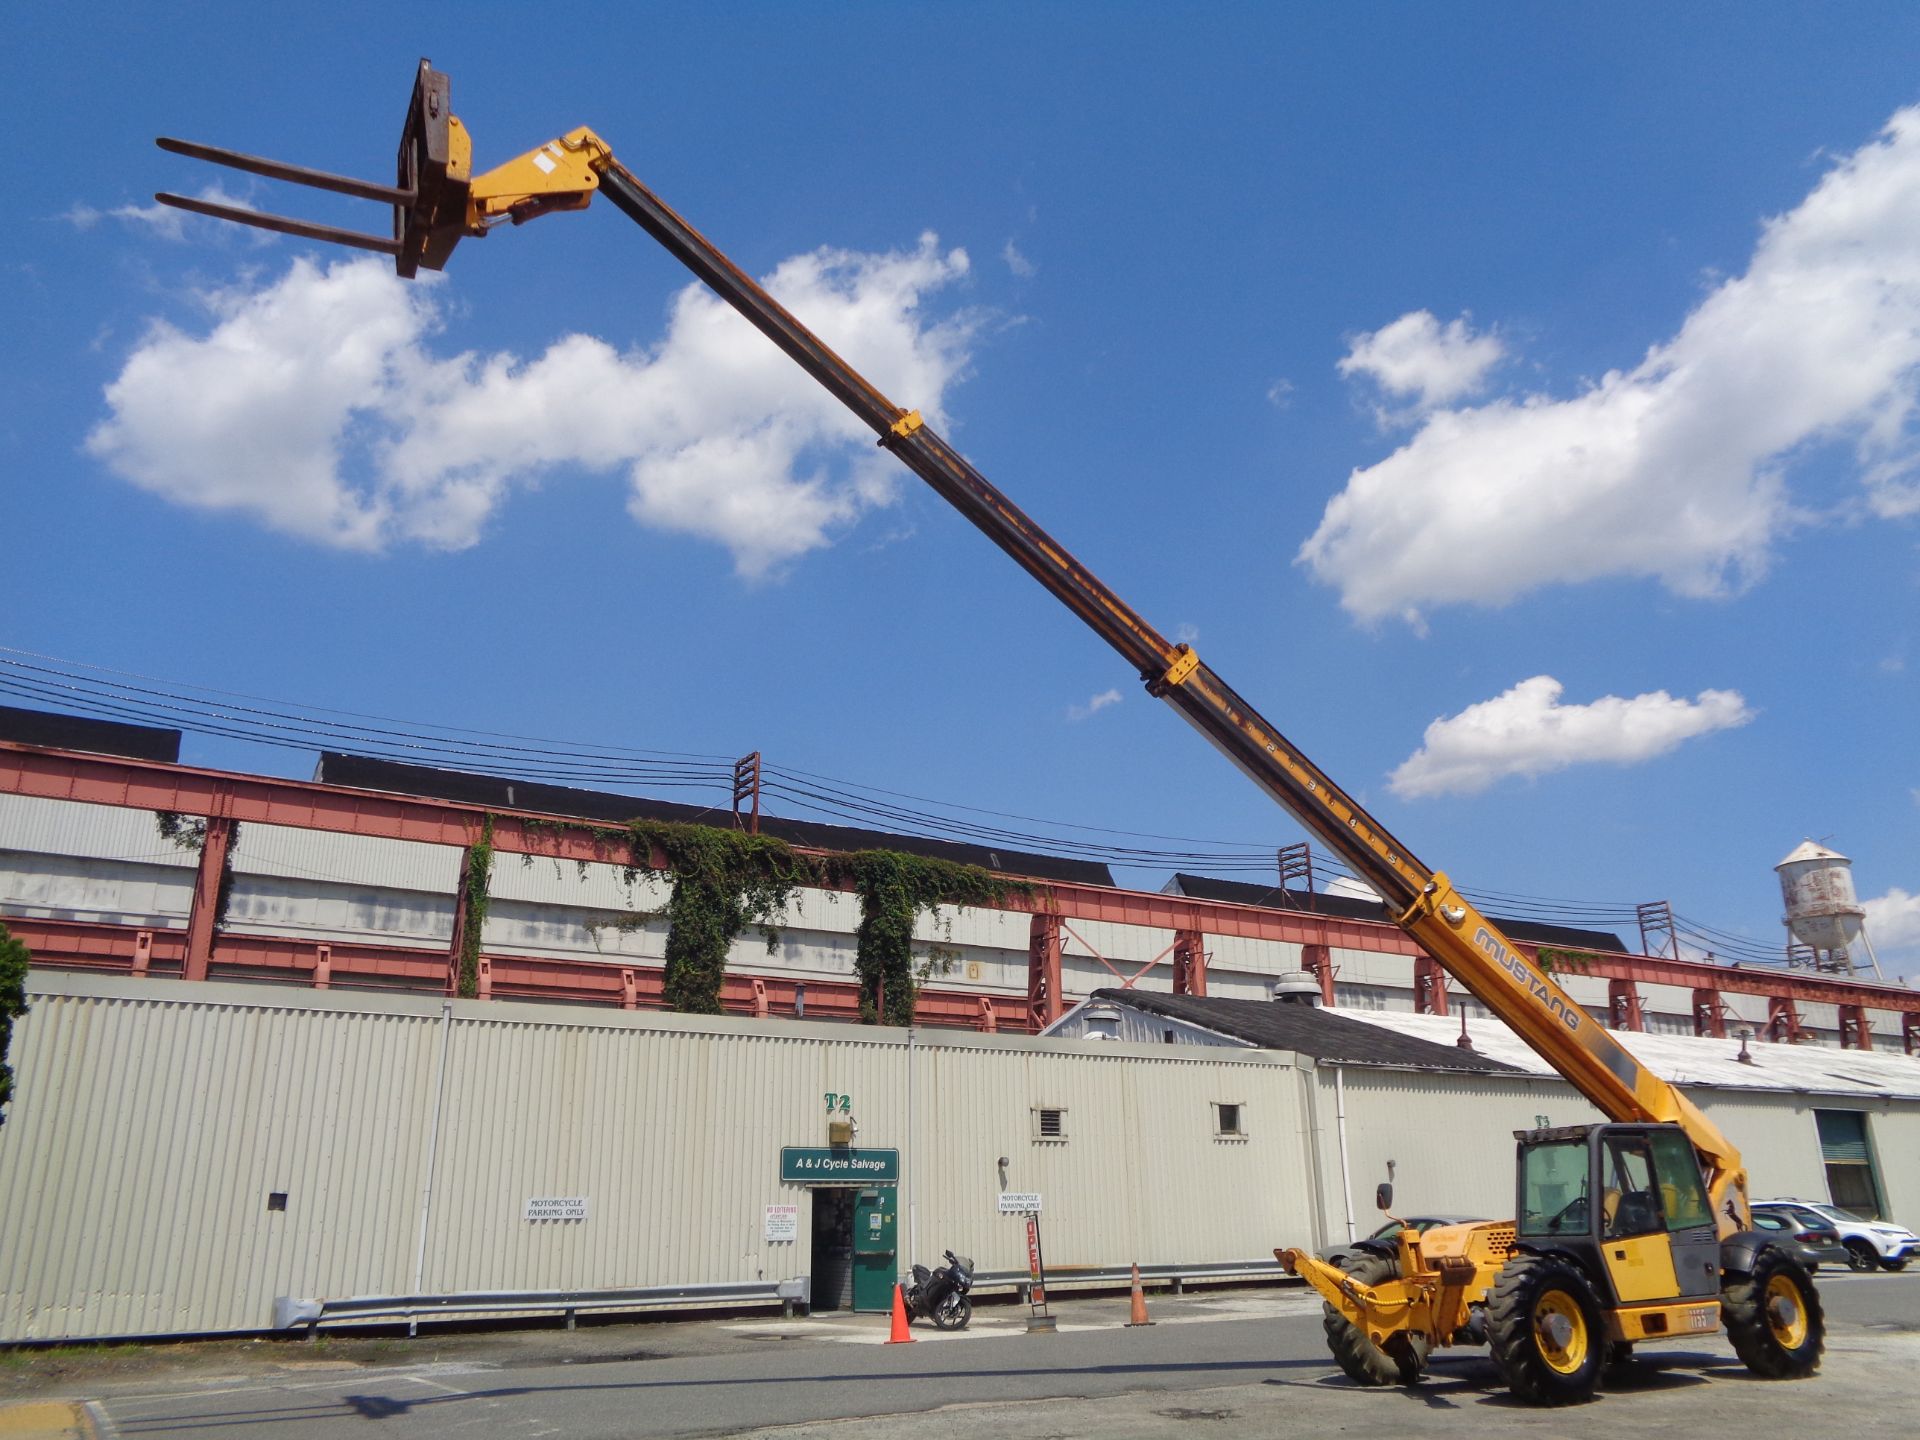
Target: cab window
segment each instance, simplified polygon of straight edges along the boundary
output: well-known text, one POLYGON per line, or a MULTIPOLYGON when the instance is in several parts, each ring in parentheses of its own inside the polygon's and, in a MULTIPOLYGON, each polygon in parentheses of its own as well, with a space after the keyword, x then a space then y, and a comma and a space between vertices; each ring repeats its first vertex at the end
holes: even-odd
POLYGON ((1656 1233, 1664 1228, 1658 1196, 1654 1187, 1652 1153, 1646 1136, 1610 1135, 1605 1142, 1603 1169, 1603 1198, 1604 1236, 1609 1239, 1656 1233))
POLYGON ((1695 1152, 1690 1141, 1682 1134, 1666 1131, 1653 1133, 1650 1138, 1667 1230, 1677 1231, 1709 1226, 1713 1221, 1695 1152))
POLYGON ((1587 1233, 1590 1223, 1587 1211, 1589 1183, 1588 1152, 1584 1141, 1557 1141, 1529 1146, 1522 1152, 1521 1212, 1517 1227, 1521 1236, 1541 1236, 1587 1233))

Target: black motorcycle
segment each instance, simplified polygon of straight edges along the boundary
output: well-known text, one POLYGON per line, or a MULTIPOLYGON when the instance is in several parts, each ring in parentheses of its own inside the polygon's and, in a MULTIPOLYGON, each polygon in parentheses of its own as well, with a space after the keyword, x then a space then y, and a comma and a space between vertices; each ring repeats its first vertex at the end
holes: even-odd
POLYGON ((915 1264, 912 1268, 912 1284, 905 1292, 905 1301, 910 1317, 931 1319, 938 1329, 963 1329, 970 1322, 973 1306, 968 1294, 973 1283, 974 1262, 970 1258, 957 1256, 949 1249, 943 1253, 948 1264, 930 1272, 924 1265, 915 1264))

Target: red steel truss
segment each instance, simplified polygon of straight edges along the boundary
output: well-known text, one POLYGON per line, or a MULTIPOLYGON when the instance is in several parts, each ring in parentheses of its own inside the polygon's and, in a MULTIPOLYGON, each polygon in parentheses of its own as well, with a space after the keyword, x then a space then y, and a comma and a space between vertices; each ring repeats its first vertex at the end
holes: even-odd
MULTIPOLYGON (((625 865, 635 860, 619 828, 432 799, 0 742, 0 793, 176 813, 209 821, 187 929, 145 930, 127 926, 7 917, 41 965, 105 969, 188 978, 261 978, 324 986, 447 989, 458 950, 217 934, 211 925, 221 859, 232 825, 254 823, 463 847, 478 839, 490 818, 496 852, 625 865)), ((1302 962, 1332 1001, 1334 949, 1426 957, 1407 935, 1386 923, 1054 881, 1006 897, 1003 908, 1033 913, 1027 997, 928 987, 922 992, 917 1018, 928 1025, 1039 1030, 1065 1012, 1059 961, 1062 923, 1100 921, 1174 932, 1175 977, 1184 993, 1205 994, 1207 936, 1233 936, 1303 946, 1302 962)), ((1765 995, 1780 1039, 1798 1035, 1800 1003, 1847 1006, 1849 1042, 1860 1043, 1867 1009, 1898 1014, 1906 1048, 1920 1049, 1920 995, 1905 988, 1789 971, 1748 970, 1658 956, 1582 954, 1578 973, 1609 979, 1616 1022, 1637 1029, 1643 1020, 1638 985, 1671 985, 1692 990, 1697 1032, 1723 1034, 1721 994, 1765 995)), ((561 998, 647 1008, 660 1005, 660 968, 590 960, 489 954, 482 958, 481 991, 496 997, 561 998)), ((858 988, 851 983, 728 975, 722 1001, 731 1012, 792 1015, 802 998, 808 1016, 856 1017, 858 988)), ((1428 1007, 1445 1014, 1444 989, 1434 984, 1428 1007)), ((654 853, 642 863, 663 869, 664 858, 654 853)))

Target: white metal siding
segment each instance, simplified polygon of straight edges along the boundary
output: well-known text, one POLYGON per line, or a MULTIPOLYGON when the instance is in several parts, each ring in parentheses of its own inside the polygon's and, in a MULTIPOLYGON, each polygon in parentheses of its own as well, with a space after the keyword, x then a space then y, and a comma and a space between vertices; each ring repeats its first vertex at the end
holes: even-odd
POLYGON ((197 857, 160 836, 154 811, 9 794, 0 796, 0 849, 32 854, 126 861, 193 869, 197 857))
MULTIPOLYGON (((240 830, 229 924, 236 933, 439 947, 450 939, 459 848, 248 824, 240 830)), ((151 811, 0 795, 0 913, 166 928, 185 925, 196 856, 161 839, 151 811)), ((631 932, 613 929, 616 920, 665 908, 671 886, 656 876, 626 884, 621 866, 499 855, 493 870, 485 946, 499 952, 625 963, 659 961, 665 928, 658 920, 631 932)), ((1022 913, 946 907, 916 922, 918 953, 949 967, 934 978, 1010 997, 1025 994, 1030 916, 1022 913)), ((781 944, 770 955, 757 933, 740 937, 731 959, 739 969, 824 979, 850 977, 859 903, 844 893, 804 890, 777 921, 781 944)), ((1063 944, 1062 987, 1066 999, 1078 999, 1158 960, 1136 983, 1145 990, 1171 989, 1171 930, 1075 920, 1063 944)), ((1275 975, 1301 965, 1299 945, 1208 934, 1210 994, 1239 998, 1264 997, 1275 975)), ((1414 961, 1402 955, 1337 947, 1332 953, 1345 1005, 1411 1012, 1414 961)), ((1684 987, 1642 986, 1649 1031, 1690 1034, 1691 994, 1684 987)), ((1764 997, 1726 994, 1729 1025, 1764 1029, 1768 1012, 1764 997)), ((1801 1016, 1810 1041, 1838 1046, 1835 1007, 1806 1005, 1801 1016)), ((1604 1015, 1609 991, 1605 980, 1575 975, 1562 982, 1586 1008, 1604 1015)), ((1898 1019, 1885 1011, 1870 1014, 1878 1044, 1898 1045, 1898 1019)))
POLYGON ((16 1032, 17 1089, 0 1141, 0 1338, 16 1340, 266 1327, 274 1294, 315 1285, 341 1292, 404 1284, 419 1193, 419 1161, 437 1023, 418 1001, 390 1001, 379 1011, 339 1008, 327 1012, 199 999, 162 980, 146 987, 175 987, 169 998, 126 998, 140 982, 123 981, 76 994, 38 995, 16 1032), (286 1213, 267 1212, 267 1193, 288 1192, 286 1213))
POLYGON ((809 1198, 777 1180, 780 1146, 825 1143, 825 1092, 853 1095, 861 1145, 905 1151, 901 1243, 917 1235, 921 1259, 949 1245, 992 1269, 1020 1266, 1020 1224, 993 1213, 997 1157, 1013 1159, 1011 1182, 1047 1193, 1048 1258, 1059 1265, 1259 1258, 1311 1208, 1296 1070, 1272 1055, 1173 1054, 1011 1037, 949 1037, 913 1049, 917 1135, 908 1136, 905 1032, 401 997, 281 991, 240 985, 35 973, 32 1010, 15 1034, 20 1083, 0 1149, 0 1340, 264 1329, 276 1295, 410 1294, 443 1038, 447 1056, 424 1275, 426 1291, 642 1285, 787 1277, 811 1272, 810 1244, 764 1241, 764 1206, 809 1198), (586 1222, 525 1222, 523 1205, 534 1196, 586 1196, 586 1222), (1069 1109, 1066 1144, 1034 1144, 1029 1113, 1038 1104, 1069 1109), (1215 1139, 1211 1105, 1245 1105, 1248 1140, 1215 1139), (274 1190, 290 1196, 284 1214, 265 1208, 274 1190))
MULTIPOLYGON (((1447 1213, 1509 1219, 1514 1199, 1514 1130, 1532 1128, 1543 1114, 1555 1125, 1597 1122, 1602 1117, 1563 1082, 1551 1079, 1382 1070, 1343 1066, 1351 1210, 1360 1234, 1367 1234, 1381 1222, 1374 1208, 1375 1187, 1388 1178, 1387 1161, 1393 1160, 1396 1208, 1401 1215, 1447 1213)), ((1323 1136, 1323 1173, 1329 1180, 1329 1218, 1343 1229, 1337 1147, 1335 1066, 1321 1065, 1318 1074, 1323 1136)))

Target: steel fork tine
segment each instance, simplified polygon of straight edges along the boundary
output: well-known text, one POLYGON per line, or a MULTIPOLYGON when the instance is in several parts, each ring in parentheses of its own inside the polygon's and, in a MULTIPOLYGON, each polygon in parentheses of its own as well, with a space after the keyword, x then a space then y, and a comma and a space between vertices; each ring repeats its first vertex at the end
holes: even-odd
POLYGON ((154 199, 165 205, 214 218, 231 221, 258 228, 395 256, 400 253, 400 242, 387 237, 312 223, 282 216, 165 193, 157 193, 154 199))
POLYGON ((415 191, 310 169, 239 152, 169 137, 157 137, 155 144, 167 151, 272 178, 387 204, 411 205, 417 197, 415 191))

